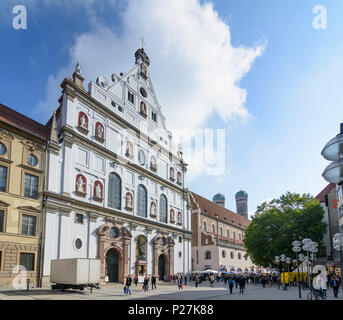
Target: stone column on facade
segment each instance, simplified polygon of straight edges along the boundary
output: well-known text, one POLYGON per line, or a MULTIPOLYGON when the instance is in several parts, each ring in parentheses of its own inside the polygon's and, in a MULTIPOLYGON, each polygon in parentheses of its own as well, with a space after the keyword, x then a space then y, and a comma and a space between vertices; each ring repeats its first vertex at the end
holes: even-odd
POLYGON ((105 260, 104 245, 104 240, 100 239, 99 240, 99 253, 98 257, 101 261, 101 283, 103 283, 105 282, 106 270, 105 260))
POLYGON ((126 239, 124 240, 123 257, 123 277, 122 281, 124 282, 129 273, 129 251, 130 239, 126 239))
POLYGON ((175 246, 171 245, 169 247, 169 266, 168 270, 169 272, 168 276, 172 275, 173 273, 174 275, 174 247, 175 246))
POLYGON ((157 254, 158 256, 158 250, 155 244, 154 249, 153 265, 153 274, 156 276, 158 276, 158 259, 157 254))

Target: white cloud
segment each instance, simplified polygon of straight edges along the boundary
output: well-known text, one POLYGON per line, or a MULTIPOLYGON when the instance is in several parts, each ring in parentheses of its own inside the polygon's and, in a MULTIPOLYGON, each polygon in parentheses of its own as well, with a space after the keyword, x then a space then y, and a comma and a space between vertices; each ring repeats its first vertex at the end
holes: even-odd
MULTIPOLYGON (((79 36, 70 51, 70 62, 63 72, 67 70, 71 73, 76 62, 80 61, 86 81, 94 80, 98 75, 102 74, 109 78, 113 72, 119 73, 130 68, 134 62, 134 53, 140 44, 139 39, 143 36, 147 43, 146 49, 151 61, 150 72, 158 98, 167 121, 167 125, 170 130, 187 128, 191 131, 202 126, 208 117, 215 112, 226 121, 236 117, 244 120, 249 114, 244 105, 246 98, 246 91, 239 86, 239 82, 249 70, 256 57, 262 54, 265 44, 250 48, 244 47, 234 48, 231 43, 230 27, 219 18, 211 3, 200 5, 197 0, 180 1, 176 0, 131 0, 121 15, 122 30, 119 34, 102 24, 99 18, 94 19, 92 31, 79 36)), ((49 76, 46 99, 39 104, 39 110, 53 108, 52 97, 60 95, 59 84, 66 75, 59 72, 57 76, 49 76), (53 84, 55 78, 55 89, 53 84)), ((196 169, 196 173, 193 177, 204 171, 196 169)))

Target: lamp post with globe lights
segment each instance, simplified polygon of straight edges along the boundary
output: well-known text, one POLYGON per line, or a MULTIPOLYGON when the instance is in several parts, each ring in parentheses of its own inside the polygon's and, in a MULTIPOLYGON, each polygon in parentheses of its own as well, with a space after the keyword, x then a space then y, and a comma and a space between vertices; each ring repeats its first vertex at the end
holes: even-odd
POLYGON ((310 289, 310 281, 309 264, 309 253, 312 248, 312 244, 311 246, 312 240, 310 238, 306 238, 302 240, 303 247, 302 248, 302 249, 307 252, 307 256, 304 259, 307 265, 307 269, 308 285, 310 289))
POLYGON ((297 282, 299 294, 299 298, 301 299, 301 295, 300 280, 300 275, 299 270, 300 264, 298 260, 298 252, 302 251, 301 250, 300 245, 301 245, 300 241, 294 241, 292 242, 293 248, 292 246, 292 251, 295 252, 296 256, 298 276, 297 282))
POLYGON ((343 233, 336 233, 333 238, 334 249, 338 251, 339 251, 340 255, 340 271, 342 286, 342 293, 343 291, 343 273, 342 275, 343 267, 343 253, 342 255, 343 247, 343 233))
MULTIPOLYGON (((278 269, 280 274, 280 278, 281 280, 280 265, 280 256, 275 256, 275 262, 278 266, 278 269)), ((280 281, 278 281, 278 289, 280 289, 280 281)))
POLYGON ((305 259, 304 254, 300 253, 298 257, 299 262, 301 262, 301 284, 303 290, 304 288, 303 273, 303 267, 304 257, 305 259))
POLYGON ((285 275, 283 271, 284 271, 284 264, 286 260, 286 256, 285 254, 281 254, 280 256, 281 264, 282 272, 280 275, 280 281, 281 279, 281 275, 282 273, 283 275, 283 290, 287 290, 287 287, 285 281, 285 275))
POLYGON ((291 258, 290 257, 286 257, 285 261, 288 266, 288 288, 290 285, 290 277, 289 270, 289 266, 291 262, 291 258))

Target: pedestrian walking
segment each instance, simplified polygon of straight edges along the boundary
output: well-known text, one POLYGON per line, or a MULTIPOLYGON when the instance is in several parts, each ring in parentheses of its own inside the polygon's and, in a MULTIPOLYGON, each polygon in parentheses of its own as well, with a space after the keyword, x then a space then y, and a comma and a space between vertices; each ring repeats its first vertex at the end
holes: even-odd
POLYGON ((334 276, 332 280, 332 286, 335 299, 336 298, 337 298, 339 287, 339 281, 337 277, 338 276, 334 276))
POLYGON ((147 276, 145 276, 143 284, 144 292, 148 291, 149 277, 147 276))
POLYGON ((153 275, 151 278, 152 291, 155 287, 156 290, 156 277, 153 275))
POLYGON ((138 281, 138 275, 136 274, 134 278, 134 282, 136 287, 137 287, 138 281))
POLYGON ((133 281, 132 280, 131 275, 128 275, 127 279, 126 280, 126 295, 129 295, 127 294, 131 295, 131 291, 130 288, 133 281))
POLYGON ((185 274, 184 280, 184 284, 187 285, 187 276, 185 274))
POLYGON ((194 279, 195 285, 196 289, 197 288, 199 283, 199 278, 197 274, 194 279))
POLYGON ((215 279, 212 273, 209 278, 210 282, 210 287, 214 287, 213 286, 215 279))
POLYGON ((237 276, 236 275, 234 279, 236 288, 237 290, 238 286, 239 280, 237 276))
POLYGON ((232 294, 232 292, 234 285, 234 281, 231 277, 228 282, 229 290, 230 290, 230 294, 232 294))
POLYGON ((183 285, 182 278, 183 277, 179 276, 177 282, 177 283, 179 290, 182 290, 183 289, 183 285))
POLYGON ((245 279, 244 277, 240 277, 239 281, 240 293, 244 294, 242 293, 244 293, 245 283, 245 279))

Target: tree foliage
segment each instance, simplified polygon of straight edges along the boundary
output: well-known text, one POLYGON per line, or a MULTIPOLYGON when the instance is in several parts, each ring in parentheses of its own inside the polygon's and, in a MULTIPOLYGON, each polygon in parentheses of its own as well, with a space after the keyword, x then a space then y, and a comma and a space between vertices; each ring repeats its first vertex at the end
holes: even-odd
POLYGON ((295 258, 295 253, 292 252, 292 241, 306 238, 310 238, 319 243, 319 251, 321 245, 322 239, 326 229, 326 223, 322 222, 324 215, 324 211, 318 200, 314 198, 309 194, 301 194, 287 192, 279 198, 263 203, 258 207, 250 225, 246 228, 245 233, 244 244, 248 254, 256 265, 267 267, 271 265, 275 267, 275 256, 282 254, 282 253, 289 257, 295 258))

